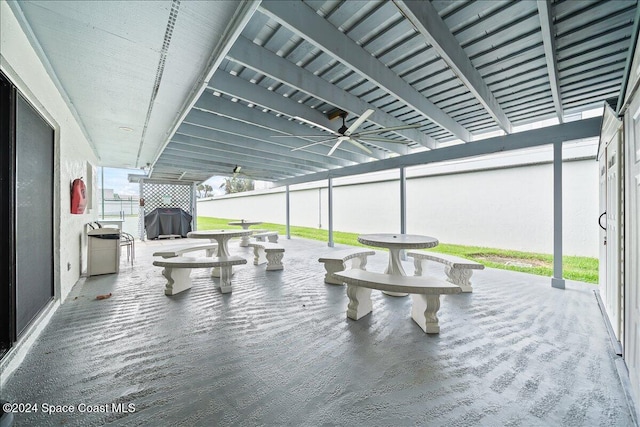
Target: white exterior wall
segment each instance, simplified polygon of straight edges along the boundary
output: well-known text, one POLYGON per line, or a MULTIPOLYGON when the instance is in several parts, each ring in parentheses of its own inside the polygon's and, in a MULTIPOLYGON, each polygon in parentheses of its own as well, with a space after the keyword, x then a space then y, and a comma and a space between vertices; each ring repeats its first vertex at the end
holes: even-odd
POLYGON ((395 233, 400 233, 400 191, 399 180, 334 187, 334 230, 362 233, 374 233, 378 232, 395 233))
POLYGON ((526 166, 515 169, 505 169, 426 178, 408 182, 408 200, 407 204, 408 220, 407 233, 432 235, 442 242, 478 246, 528 250, 532 252, 552 253, 552 194, 553 184, 550 165, 543 166, 526 166), (526 233, 518 233, 524 228, 528 229, 526 233), (526 180, 519 179, 525 176, 530 179, 526 180))
MULTIPOLYGON (((547 253, 553 253, 553 172, 551 163, 507 169, 491 170, 409 180, 407 184, 407 233, 433 235, 443 242, 449 243, 547 253)), ((565 254, 598 257, 598 226, 597 161, 589 161, 565 162, 563 166, 563 250, 565 254)))
MULTIPOLYGON (((407 233, 431 235, 446 243, 491 247, 545 253, 553 253, 553 178, 552 163, 412 178, 407 178, 407 233)), ((386 175, 378 174, 383 181, 355 184, 344 184, 345 180, 334 180, 334 230, 361 233, 384 232, 400 232, 400 190, 397 170, 386 175)), ((598 166, 595 159, 563 162, 563 213, 564 251, 566 255, 598 257, 598 166)), ((224 196, 198 202, 198 216, 253 219, 284 224, 286 219, 284 189, 279 188, 265 193, 255 192, 242 195, 224 196)), ((291 226, 318 227, 320 201, 322 229, 328 228, 327 208, 328 201, 326 185, 319 202, 318 188, 291 189, 291 226)))
POLYGON ((88 177, 97 162, 96 157, 80 127, 19 24, 7 3, 3 1, 0 4, 0 69, 17 87, 20 92, 50 124, 55 131, 54 176, 54 254, 55 298, 63 301, 81 275, 84 232, 84 225, 97 218, 96 196, 91 199, 92 204, 84 215, 71 215, 70 210, 70 185, 73 179, 83 177, 90 194, 94 192, 96 176, 93 172, 93 182, 89 182, 88 177))
MULTIPOLYGON (((322 228, 326 229, 328 226, 327 205, 328 207, 327 193, 327 189, 319 189, 315 188, 304 191, 296 191, 290 193, 290 220, 292 225, 307 227, 317 227, 321 224, 322 228), (321 196, 318 195, 321 191, 321 196)), ((283 215, 276 219, 267 221, 277 223, 286 223, 286 209, 283 215)), ((284 192, 283 194, 283 204, 286 203, 284 192)))
POLYGON ((199 202, 197 206, 197 214, 201 216, 225 218, 236 220, 259 220, 267 222, 284 223, 285 213, 285 194, 279 191, 264 192, 258 197, 247 197, 243 195, 236 194, 223 197, 215 200, 216 203, 199 202))
MULTIPOLYGON (((630 69, 629 79, 625 101, 630 105, 624 115, 624 175, 619 178, 624 179, 625 197, 624 212, 624 252, 621 266, 624 272, 623 284, 624 288, 624 336, 622 342, 624 360, 629 373, 629 379, 635 405, 636 419, 640 416, 640 289, 639 285, 640 281, 640 92, 636 86, 640 77, 640 38, 636 43, 633 61, 630 69)), ((607 263, 601 262, 601 266, 607 263)))

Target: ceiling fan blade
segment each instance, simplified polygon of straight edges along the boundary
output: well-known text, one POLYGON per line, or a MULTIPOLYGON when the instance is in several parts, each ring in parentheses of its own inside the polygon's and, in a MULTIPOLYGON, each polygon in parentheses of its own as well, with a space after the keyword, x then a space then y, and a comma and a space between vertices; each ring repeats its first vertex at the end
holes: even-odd
POLYGON ((348 141, 357 147, 370 154, 372 154, 372 151, 355 139, 353 138, 349 138, 348 141))
POLYGON ((367 141, 378 142, 399 143, 407 143, 410 141, 398 140, 390 139, 386 138, 369 136, 358 136, 354 137, 352 134, 351 138, 356 138, 360 140, 367 141))
POLYGON ((325 138, 327 137, 326 133, 325 135, 271 135, 271 137, 276 138, 325 138))
POLYGON ((305 123, 319 128, 331 133, 333 135, 338 135, 335 131, 331 129, 319 124, 298 116, 295 116, 294 119, 297 120, 301 121, 305 123))
POLYGON ((339 137, 337 141, 331 149, 328 154, 328 156, 331 156, 342 142, 343 141, 349 138, 343 137, 339 137))
POLYGON ((390 127, 376 130, 368 131, 358 132, 356 136, 360 136, 370 134, 380 133, 389 131, 393 131, 407 129, 416 128, 422 126, 421 124, 414 124, 412 125, 406 125, 394 127, 390 127))
POLYGON ((368 109, 357 119, 352 123, 345 133, 346 136, 348 136, 356 130, 370 115, 374 113, 374 109, 368 109))
POLYGON ((290 151, 295 151, 310 147, 315 145, 325 143, 335 138, 333 137, 321 141, 317 141, 313 143, 300 147, 295 148, 290 151))

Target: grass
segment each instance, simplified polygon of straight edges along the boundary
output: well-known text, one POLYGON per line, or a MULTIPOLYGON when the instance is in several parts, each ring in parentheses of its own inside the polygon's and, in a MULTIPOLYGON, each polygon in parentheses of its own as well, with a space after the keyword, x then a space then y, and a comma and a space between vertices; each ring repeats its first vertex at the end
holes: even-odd
MULTIPOLYGON (((482 247, 457 245, 441 243, 430 251, 449 254, 477 261, 488 267, 522 272, 549 277, 553 275, 553 255, 482 247)), ((596 258, 572 256, 563 256, 563 278, 595 284, 599 283, 598 262, 596 258)), ((292 236, 323 241, 328 241, 328 230, 318 228, 291 226, 290 231, 292 236)), ((241 228, 238 226, 229 226, 228 222, 238 219, 230 219, 206 217, 198 217, 197 222, 199 230, 234 228, 241 228)), ((364 246, 357 241, 358 233, 334 231, 333 238, 336 244, 355 246, 364 246)), ((264 223, 253 228, 276 230, 281 236, 286 233, 286 225, 269 223, 264 223)))

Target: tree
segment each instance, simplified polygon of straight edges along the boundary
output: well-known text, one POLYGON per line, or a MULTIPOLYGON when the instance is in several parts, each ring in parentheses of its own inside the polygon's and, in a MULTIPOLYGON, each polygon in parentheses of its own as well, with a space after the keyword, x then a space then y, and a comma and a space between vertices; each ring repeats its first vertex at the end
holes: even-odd
POLYGON ((211 185, 205 184, 199 184, 197 187, 198 195, 200 198, 204 198, 209 197, 209 193, 213 191, 213 187, 211 185))
POLYGON ((230 178, 226 178, 219 188, 225 188, 225 194, 237 193, 242 192, 254 190, 254 181, 249 179, 234 177, 230 178))

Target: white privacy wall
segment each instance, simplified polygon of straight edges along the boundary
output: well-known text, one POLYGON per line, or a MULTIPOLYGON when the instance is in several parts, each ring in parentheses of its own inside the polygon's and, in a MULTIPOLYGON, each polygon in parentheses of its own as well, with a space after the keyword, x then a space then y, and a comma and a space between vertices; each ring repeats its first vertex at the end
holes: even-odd
POLYGON ((284 219, 286 214, 285 201, 285 195, 282 191, 262 193, 259 197, 247 197, 244 195, 236 194, 218 198, 212 203, 199 201, 197 205, 197 215, 200 216, 226 218, 236 220, 259 220, 267 222, 284 223, 284 219))
MULTIPOLYGON (((408 177, 407 182, 407 233, 431 235, 446 243, 491 247, 545 253, 553 253, 553 178, 552 163, 421 177, 408 177)), ((397 170, 387 180, 358 184, 340 184, 346 180, 334 179, 334 230, 361 233, 386 232, 400 232, 400 190, 397 170)), ((565 254, 598 257, 598 169, 596 160, 564 161, 563 168, 563 237, 565 254)), ((198 202, 198 216, 253 219, 284 224, 286 220, 284 188, 279 188, 245 195, 223 196, 198 202)), ((291 188, 291 225, 328 228, 326 182, 323 188, 291 188)))
POLYGON ((398 181, 390 181, 352 185, 334 187, 334 229, 341 231, 351 231, 363 233, 400 233, 400 190, 398 181))
MULTIPOLYGON (((553 173, 551 164, 540 165, 424 178, 407 181, 407 233, 433 235, 443 242, 488 247, 492 247, 546 253, 553 253, 553 173)), ((593 160, 563 163, 563 252, 568 255, 598 256, 598 224, 597 163, 593 160)))

